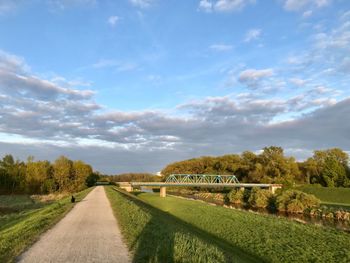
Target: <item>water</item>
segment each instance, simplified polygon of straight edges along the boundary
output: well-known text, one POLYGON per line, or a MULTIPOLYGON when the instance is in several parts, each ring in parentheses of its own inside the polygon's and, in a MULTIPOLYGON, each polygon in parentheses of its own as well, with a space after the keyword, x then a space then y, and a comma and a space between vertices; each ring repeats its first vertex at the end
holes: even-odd
POLYGON ((148 193, 153 193, 153 188, 145 187, 146 186, 141 186, 140 189, 140 191, 148 193))

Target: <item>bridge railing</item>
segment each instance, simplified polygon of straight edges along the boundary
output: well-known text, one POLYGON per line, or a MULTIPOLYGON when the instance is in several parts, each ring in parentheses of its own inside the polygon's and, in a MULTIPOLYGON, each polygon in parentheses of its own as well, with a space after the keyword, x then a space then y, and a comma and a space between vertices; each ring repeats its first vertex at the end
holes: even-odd
POLYGON ((211 184, 215 183, 220 184, 238 184, 239 182, 236 176, 234 175, 220 175, 200 174, 172 174, 167 177, 166 182, 167 183, 207 183, 211 184))

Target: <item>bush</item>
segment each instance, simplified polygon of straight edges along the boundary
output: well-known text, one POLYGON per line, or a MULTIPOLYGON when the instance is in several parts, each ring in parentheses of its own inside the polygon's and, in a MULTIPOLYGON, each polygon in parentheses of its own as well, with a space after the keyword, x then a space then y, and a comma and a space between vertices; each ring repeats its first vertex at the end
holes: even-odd
POLYGON ((273 196, 273 194, 268 190, 253 188, 251 191, 250 198, 249 196, 248 203, 249 205, 254 208, 266 208, 270 205, 270 201, 273 196))
POLYGON ((228 195, 228 198, 231 203, 237 204, 241 204, 243 203, 244 191, 245 190, 239 189, 234 189, 230 191, 228 195))
POLYGON ((93 173, 87 177, 85 181, 86 186, 90 187, 94 186, 99 179, 101 177, 97 174, 93 173))
POLYGON ((285 211, 293 213, 302 213, 305 209, 309 209, 320 206, 320 200, 318 199, 313 195, 307 194, 303 192, 295 190, 288 190, 286 191, 281 193, 277 198, 276 202, 276 206, 279 211, 285 211))
POLYGON ((287 205, 287 211, 291 213, 303 213, 304 209, 305 211, 305 207, 304 204, 300 201, 302 200, 294 199, 290 201, 287 205))

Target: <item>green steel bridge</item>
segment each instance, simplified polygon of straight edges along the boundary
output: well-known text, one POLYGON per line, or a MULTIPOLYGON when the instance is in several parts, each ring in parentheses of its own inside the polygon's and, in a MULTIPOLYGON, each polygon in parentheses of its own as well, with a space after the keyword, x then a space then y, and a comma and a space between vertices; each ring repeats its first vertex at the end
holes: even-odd
POLYGON ((166 194, 166 187, 192 187, 215 188, 240 188, 240 189, 257 187, 260 188, 268 189, 274 194, 275 190, 283 186, 279 184, 268 184, 246 183, 240 183, 237 178, 233 175, 220 175, 198 174, 173 174, 168 176, 165 182, 121 182, 117 183, 120 187, 128 191, 133 191, 134 187, 160 187, 160 196, 165 198, 166 194))
POLYGON ((172 175, 168 176, 165 182, 168 183, 191 183, 195 184, 200 183, 206 183, 213 184, 211 183, 224 184, 235 184, 239 183, 239 182, 235 175, 218 175, 198 174, 170 174, 172 175))

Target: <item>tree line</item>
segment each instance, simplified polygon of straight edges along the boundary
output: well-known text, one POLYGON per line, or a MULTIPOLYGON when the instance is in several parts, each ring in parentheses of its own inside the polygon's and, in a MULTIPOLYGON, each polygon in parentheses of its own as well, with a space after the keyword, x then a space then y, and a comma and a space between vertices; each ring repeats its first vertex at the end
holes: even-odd
POLYGON ((122 174, 121 174, 110 176, 105 177, 103 178, 111 182, 152 182, 161 181, 162 178, 153 174, 147 173, 124 173, 122 174))
POLYGON ((45 194, 57 192, 74 192, 79 191, 87 187, 95 184, 99 177, 99 173, 94 173, 92 167, 82 161, 73 161, 63 156, 61 156, 52 163, 48 161, 35 161, 33 156, 27 158, 27 162, 14 159, 12 155, 5 155, 0 161, 0 193, 4 194, 11 193, 45 194))
POLYGON ((173 163, 166 166, 161 172, 165 177, 171 174, 235 174, 240 182, 259 183, 280 183, 290 185, 296 183, 317 184, 327 187, 350 187, 350 177, 349 158, 348 154, 339 148, 335 148, 324 150, 315 150, 313 156, 302 162, 297 162, 295 158, 285 156, 283 148, 274 146, 264 148, 259 155, 250 151, 246 151, 241 154, 233 154, 216 157, 210 157, 206 156, 173 163))

